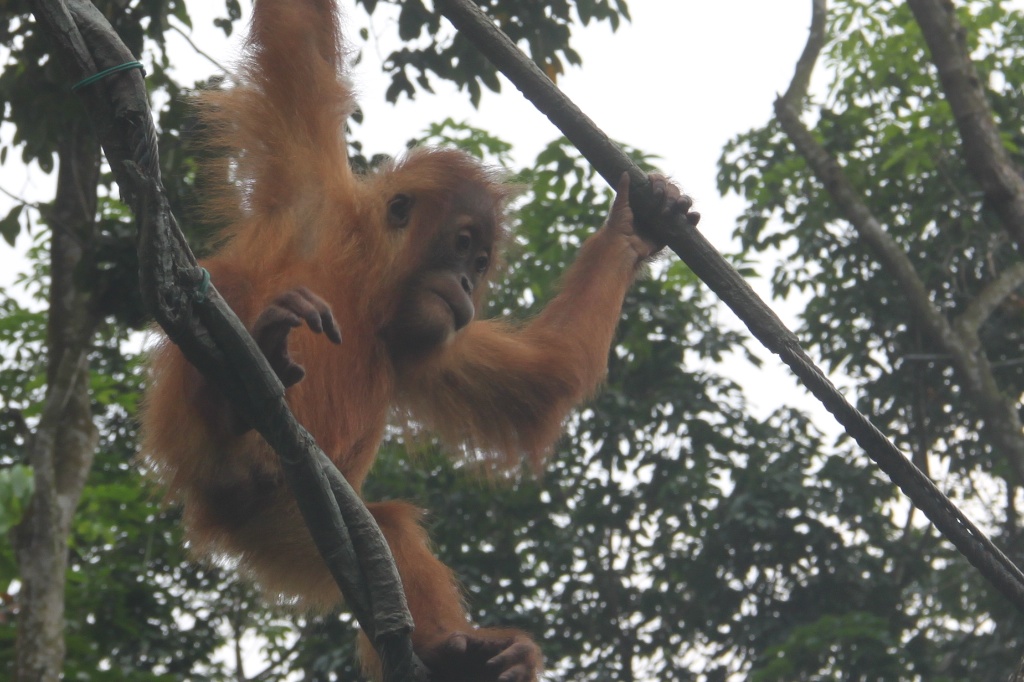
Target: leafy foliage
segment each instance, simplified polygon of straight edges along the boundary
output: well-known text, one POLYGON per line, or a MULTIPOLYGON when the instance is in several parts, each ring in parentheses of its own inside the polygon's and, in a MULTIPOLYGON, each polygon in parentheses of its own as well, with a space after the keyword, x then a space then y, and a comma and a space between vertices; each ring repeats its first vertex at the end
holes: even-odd
MULTIPOLYGON (((1013 496, 1018 483, 986 430, 984 408, 967 398, 949 359, 909 315, 901 293, 877 256, 844 221, 833 201, 774 122, 734 139, 722 156, 719 188, 741 194, 748 202, 736 232, 746 251, 781 255, 771 278, 777 296, 797 295, 806 301, 800 333, 829 365, 857 380, 860 407, 926 470, 938 464, 947 471, 942 482, 1008 548, 1020 547, 1016 511, 994 498, 1013 496)), ((919 28, 906 3, 839 0, 831 4, 827 95, 813 102, 814 134, 839 163, 873 213, 908 256, 938 311, 953 316, 977 299, 987 285, 1020 259, 965 165, 956 128, 919 28)), ((882 661, 899 662, 896 668, 879 668, 865 677, 919 676, 924 679, 1000 678, 1013 665, 1022 640, 1013 632, 1021 621, 941 542, 907 518, 896 499, 883 492, 858 502, 856 534, 865 533, 875 547, 864 557, 846 540, 847 561, 866 573, 885 610, 869 609, 820 623, 816 634, 794 631, 763 670, 764 679, 793 679, 816 668, 846 678, 882 661), (887 617, 874 643, 850 638, 850 653, 829 652, 815 664, 808 656, 810 642, 848 638, 883 615, 887 617)), ((1022 16, 1003 2, 957 2, 972 54, 1000 121, 1015 121, 1021 114, 1022 16)), ((1006 396, 1024 392, 1017 294, 1009 296, 981 328, 981 342, 1006 396)), ((1019 132, 1010 124, 1003 142, 1019 162, 1019 132)), ((820 470, 815 487, 829 483, 820 470)))
MULTIPOLYGON (((572 418, 545 474, 481 482, 467 462, 453 461, 431 444, 408 445, 398 433, 386 444, 365 490, 369 499, 406 498, 426 508, 439 554, 463 578, 476 621, 520 627, 539 637, 555 678, 578 680, 693 679, 989 679, 1004 676, 1021 644, 1021 619, 900 502, 898 492, 843 440, 825 443, 803 415, 783 407, 763 421, 748 416, 739 386, 715 373, 715 363, 749 355, 740 336, 720 326, 716 306, 686 267, 665 259, 628 294, 604 390, 572 418)), ((135 415, 144 379, 137 337, 127 330, 139 323, 131 220, 103 177, 99 240, 88 247, 76 283, 92 292, 110 321, 93 344, 90 386, 101 445, 73 527, 67 587, 67 677, 100 680, 356 679, 353 620, 346 614, 297 615, 266 604, 224 566, 196 566, 182 549, 176 517, 134 467, 135 415), (242 656, 243 642, 262 657, 242 656)), ((724 155, 719 184, 749 202, 738 230, 744 254, 782 248, 786 256, 771 278, 777 294, 799 294, 808 299, 802 334, 828 362, 858 380, 862 405, 910 451, 939 453, 958 492, 1012 545, 1018 533, 1011 511, 988 498, 1005 494, 1004 468, 980 426, 985 416, 962 398, 955 377, 906 317, 888 276, 848 229, 774 122, 738 138, 724 155)), ((961 307, 1015 258, 955 152, 958 141, 916 28, 903 3, 836 0, 828 60, 833 76, 814 131, 837 157, 913 260, 941 309, 961 307)), ((587 233, 600 225, 612 197, 567 141, 553 141, 528 168, 512 168, 509 144, 486 132, 446 120, 428 128, 426 143, 458 146, 499 166, 521 187, 513 247, 486 313, 527 317, 541 308, 587 233)), ((22 455, 46 392, 46 317, 0 294, 0 530, 16 522, 28 492, 22 455)), ((197 158, 186 144, 203 133, 190 125, 184 86, 171 80, 162 42, 169 18, 190 26, 182 0, 99 3, 134 50, 145 53, 150 87, 167 95, 160 115, 160 149, 172 205, 187 226, 197 223, 197 158)), ((0 83, 4 120, 14 123, 20 156, 50 170, 66 117, 79 115, 20 0, 0 20, 0 41, 10 49, 0 83)), ((477 102, 484 88, 498 89, 496 74, 461 38, 444 35, 438 15, 419 0, 393 4, 406 47, 390 56, 391 100, 429 90, 434 78, 453 80, 477 102)), ((569 44, 574 24, 629 18, 623 0, 557 0, 542 7, 512 0, 489 0, 483 8, 553 76, 580 59, 569 44)), ((969 1, 961 13, 1001 121, 1021 119, 1022 19, 999 2, 969 1)), ((982 331, 1007 392, 1024 391, 1016 298, 1010 298, 982 331)), ((10 547, 0 543, 0 641, 0 670, 11 664, 18 579, 10 547)), ((23 206, 0 219, 0 236, 10 241, 32 221, 46 226, 45 207, 23 206)), ((27 276, 40 301, 46 299, 46 230, 34 231, 36 270, 27 276)), ((229 35, 241 8, 229 0, 218 25, 229 35)), ((1015 129, 1003 138, 1015 155, 1024 143, 1015 129)), ((360 0, 368 12, 380 11, 378 0, 360 0)), ((368 168, 380 159, 360 155, 354 160, 368 168)))
MULTIPOLYGON (((474 105, 479 103, 483 87, 498 93, 500 86, 496 69, 463 36, 446 34, 441 30, 442 16, 436 8, 429 9, 422 0, 397 1, 393 0, 357 0, 371 16, 380 5, 391 4, 398 7, 397 21, 399 36, 407 45, 391 54, 384 65, 393 79, 387 93, 388 101, 395 102, 403 94, 413 99, 417 89, 432 93, 432 76, 455 83, 461 89, 465 89, 474 105)), ((606 21, 615 29, 623 18, 629 19, 627 3, 623 0, 556 0, 537 6, 515 0, 488 0, 478 4, 512 40, 521 45, 537 64, 553 79, 564 72, 565 64, 576 65, 581 63, 580 55, 569 45, 573 24, 577 22, 586 25, 593 21, 606 21)))

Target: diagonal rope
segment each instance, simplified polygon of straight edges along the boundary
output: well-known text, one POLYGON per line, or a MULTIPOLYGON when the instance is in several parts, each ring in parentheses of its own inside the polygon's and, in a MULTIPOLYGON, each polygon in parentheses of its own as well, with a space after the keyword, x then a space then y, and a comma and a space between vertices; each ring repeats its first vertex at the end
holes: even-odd
MULTIPOLYGON (((1024 573, 935 486, 888 438, 843 397, 806 353, 795 336, 752 289, 742 277, 685 218, 679 215, 670 225, 650 225, 651 229, 730 307, 763 345, 781 358, 869 456, 992 585, 1024 613, 1024 573)), ((649 184, 645 175, 592 121, 469 0, 436 0, 437 7, 536 107, 550 119, 613 187, 625 171, 631 176, 630 202, 642 219, 645 207, 650 205, 649 184)))

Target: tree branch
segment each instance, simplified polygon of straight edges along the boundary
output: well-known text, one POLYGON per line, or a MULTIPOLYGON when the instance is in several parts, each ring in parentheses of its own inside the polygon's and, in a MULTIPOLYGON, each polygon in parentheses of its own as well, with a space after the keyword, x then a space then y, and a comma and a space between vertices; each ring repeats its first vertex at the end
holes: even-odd
POLYGON ((826 0, 812 0, 812 18, 806 45, 797 63, 795 73, 785 94, 779 99, 788 103, 796 111, 800 111, 807 96, 811 78, 821 51, 825 45, 827 37, 827 9, 826 0))
POLYGON ((811 75, 825 40, 827 12, 826 0, 812 0, 812 21, 807 44, 799 60, 794 77, 785 94, 775 100, 774 109, 781 127, 846 219, 865 243, 870 247, 890 275, 909 304, 912 315, 924 326, 930 336, 939 339, 942 347, 948 351, 959 344, 952 326, 935 307, 929 293, 911 261, 903 249, 887 232, 871 211, 838 162, 815 137, 802 121, 801 116, 811 75))
POLYGON ((807 45, 798 63, 795 76, 786 93, 775 101, 775 112, 781 126, 847 220, 893 278, 910 308, 912 316, 922 325, 924 331, 950 356, 967 392, 987 414, 994 439, 1020 481, 1024 482, 1024 440, 1021 436, 1022 425, 1015 406, 1003 395, 977 334, 980 325, 999 301, 1013 291, 1000 292, 1015 281, 1012 275, 991 284, 953 324, 935 307, 928 291, 902 247, 890 236, 871 211, 838 163, 802 122, 800 115, 806 97, 810 74, 822 47, 827 15, 826 0, 813 0, 812 24, 807 45))
POLYGON ((1024 262, 1018 262, 1003 272, 994 280, 988 283, 967 306, 954 322, 955 326, 959 329, 967 330, 975 334, 996 309, 1011 295, 1024 285, 1024 262))
POLYGON ((923 34, 960 133, 965 162, 969 171, 981 187, 986 200, 999 216, 1007 233, 1024 248, 1024 179, 1008 154, 997 126, 980 77, 969 55, 964 29, 957 19, 952 0, 907 0, 923 34))
MULTIPOLYGON (((664 224, 643 225, 661 239, 737 314, 754 336, 772 352, 776 352, 864 450, 986 578, 1024 612, 1024 574, 875 427, 842 396, 807 355, 795 337, 728 262, 711 245, 682 215, 664 224)), ((642 224, 652 202, 649 183, 632 161, 573 104, 486 16, 471 0, 435 0, 435 6, 501 70, 526 97, 561 130, 608 182, 614 186, 623 172, 629 172, 631 183, 630 202, 642 224)))

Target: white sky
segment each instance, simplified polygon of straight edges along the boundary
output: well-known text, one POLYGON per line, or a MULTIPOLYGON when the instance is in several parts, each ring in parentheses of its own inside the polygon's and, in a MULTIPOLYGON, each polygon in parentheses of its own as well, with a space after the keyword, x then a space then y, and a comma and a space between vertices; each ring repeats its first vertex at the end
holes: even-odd
MULTIPOLYGON (((737 197, 721 198, 716 190, 716 164, 724 144, 734 135, 767 122, 774 97, 786 88, 805 41, 810 14, 811 0, 718 0, 630 0, 631 23, 623 23, 614 35, 604 23, 576 29, 572 43, 583 60, 582 68, 571 68, 559 81, 560 86, 609 136, 661 157, 660 167, 694 197, 702 215, 701 230, 718 249, 727 250, 741 202, 737 197)), ((494 133, 513 143, 516 160, 526 163, 559 132, 506 81, 499 96, 485 90, 479 110, 471 108, 467 95, 436 81, 437 95, 423 94, 394 106, 385 103, 384 93, 389 81, 380 70, 380 60, 397 41, 394 22, 385 18, 382 4, 370 27, 380 44, 370 43, 353 75, 368 122, 357 131, 371 152, 400 152, 406 140, 421 134, 427 125, 449 116, 494 133)), ((780 387, 788 388, 786 400, 813 409, 814 405, 783 366, 763 350, 765 369, 753 373, 745 362, 724 371, 740 378, 756 414, 764 414, 778 407, 780 387)), ((213 16, 223 15, 222 2, 189 2, 198 46, 223 63, 229 63, 237 48, 241 26, 231 42, 210 24, 213 16)), ((10 154, 0 173, 0 188, 30 200, 52 199, 54 178, 17 164, 17 154, 10 154)), ((214 67, 171 31, 168 49, 184 83, 215 73, 214 67)), ((8 286, 24 267, 23 253, 29 241, 23 235, 15 249, 0 240, 0 286, 8 286)), ((365 14, 348 0, 340 2, 354 29, 365 24, 365 14)), ((781 306, 780 315, 793 327, 792 304, 781 306)), ((834 430, 828 415, 815 419, 820 429, 834 430)), ((14 204, 0 193, 0 217, 14 204)), ((8 144, 13 130, 6 123, 0 133, 8 144)), ((752 282, 763 298, 769 296, 765 284, 752 282)), ((738 326, 731 314, 724 311, 721 322, 738 326)), ((770 263, 761 268, 767 275, 770 263)))

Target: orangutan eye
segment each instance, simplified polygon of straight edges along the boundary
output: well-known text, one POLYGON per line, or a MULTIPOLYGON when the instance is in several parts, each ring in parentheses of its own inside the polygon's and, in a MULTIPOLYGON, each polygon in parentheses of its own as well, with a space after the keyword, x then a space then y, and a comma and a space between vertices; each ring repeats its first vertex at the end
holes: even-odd
POLYGON ((456 237, 455 244, 457 252, 463 254, 467 254, 472 247, 473 241, 470 231, 462 229, 456 237))
POLYGON ((388 202, 388 213, 387 218, 390 225, 397 228, 405 227, 408 223, 410 218, 414 200, 412 196, 405 194, 397 194, 388 202))
POLYGON ((486 271, 489 265, 489 257, 486 255, 482 255, 477 257, 474 264, 477 273, 482 274, 486 271))

